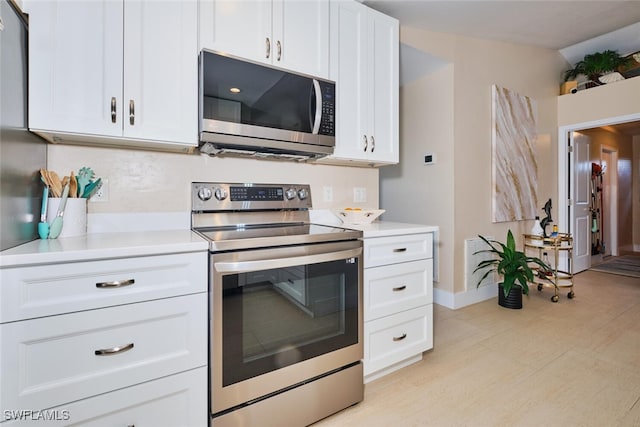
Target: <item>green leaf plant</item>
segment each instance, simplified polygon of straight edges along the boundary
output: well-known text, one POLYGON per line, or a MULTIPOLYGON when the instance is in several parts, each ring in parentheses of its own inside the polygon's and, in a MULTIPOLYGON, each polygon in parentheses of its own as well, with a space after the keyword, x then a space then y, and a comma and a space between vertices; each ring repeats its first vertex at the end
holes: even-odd
POLYGON ((539 258, 526 256, 524 252, 516 250, 515 240, 510 229, 507 235, 507 240, 506 244, 495 240, 490 240, 480 235, 478 236, 491 248, 475 252, 474 254, 485 253, 490 253, 496 256, 495 258, 481 261, 473 271, 475 272, 487 269, 477 284, 477 288, 494 271, 503 277, 503 290, 506 298, 513 286, 521 286, 524 295, 528 295, 529 291, 528 282, 533 282, 534 278, 534 267, 530 264, 536 264, 542 271, 546 272, 550 271, 549 267, 539 258))
POLYGON ((598 82, 598 78, 606 73, 616 71, 621 66, 625 66, 631 58, 621 57, 617 51, 609 50, 604 50, 606 51, 585 55, 583 60, 577 62, 573 68, 565 71, 564 76, 564 80, 567 81, 576 79, 580 75, 585 75, 590 81, 598 82))

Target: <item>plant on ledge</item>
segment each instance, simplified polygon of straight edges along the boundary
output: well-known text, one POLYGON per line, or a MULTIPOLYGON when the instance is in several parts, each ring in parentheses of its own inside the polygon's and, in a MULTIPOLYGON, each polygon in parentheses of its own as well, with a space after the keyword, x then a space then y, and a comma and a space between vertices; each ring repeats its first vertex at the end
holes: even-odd
POLYGON ((591 81, 600 84, 600 77, 608 73, 615 72, 619 67, 627 64, 629 59, 619 55, 617 51, 607 50, 601 52, 585 55, 583 60, 577 62, 573 68, 564 72, 564 81, 574 80, 580 75, 584 75, 591 81))
POLYGON ((501 275, 503 279, 499 284, 499 305, 509 308, 522 308, 522 294, 528 295, 529 291, 528 282, 533 282, 534 278, 534 271, 530 264, 536 264, 543 271, 549 271, 549 267, 539 258, 526 256, 524 252, 516 250, 515 240, 510 229, 507 235, 507 240, 506 244, 493 240, 489 240, 482 236, 478 236, 491 248, 475 252, 474 254, 485 253, 493 254, 496 258, 480 261, 473 273, 482 270, 486 270, 477 284, 477 288, 494 271, 501 275))

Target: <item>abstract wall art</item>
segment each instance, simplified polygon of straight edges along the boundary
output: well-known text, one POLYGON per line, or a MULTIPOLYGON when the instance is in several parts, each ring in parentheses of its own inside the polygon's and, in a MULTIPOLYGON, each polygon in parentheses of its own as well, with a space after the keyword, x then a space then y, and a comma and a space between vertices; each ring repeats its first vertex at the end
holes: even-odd
POLYGON ((537 196, 537 187, 538 169, 536 151, 537 125, 537 108, 534 100, 508 89, 493 85, 492 90, 492 217, 493 223, 534 219, 536 214, 538 201, 537 196))

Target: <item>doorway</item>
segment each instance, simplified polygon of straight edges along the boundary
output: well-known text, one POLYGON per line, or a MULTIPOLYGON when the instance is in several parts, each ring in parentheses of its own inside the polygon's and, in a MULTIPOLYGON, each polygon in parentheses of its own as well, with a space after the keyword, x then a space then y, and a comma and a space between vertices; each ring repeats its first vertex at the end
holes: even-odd
POLYGON ((603 176, 602 203, 603 214, 602 219, 603 256, 618 256, 618 237, 617 233, 618 225, 618 172, 617 168, 618 160, 618 152, 614 147, 601 146, 600 165, 605 172, 603 176))
MULTIPOLYGON (((567 230, 575 236, 575 196, 572 188, 576 178, 573 174, 571 151, 573 150, 572 141, 573 132, 607 126, 623 125, 632 122, 640 122, 640 113, 634 113, 634 114, 580 123, 559 127, 558 141, 568 141, 568 143, 558 143, 558 204, 559 208, 558 213, 558 224, 560 229, 567 230)), ((569 270, 569 261, 566 257, 560 260, 560 266, 569 270)), ((610 212, 608 215, 609 219, 614 218, 610 212)), ((613 249, 613 241, 609 244, 613 249)), ((617 240, 615 249, 617 252, 617 240)), ((614 162, 611 158, 610 162, 614 162)), ((615 216, 617 219, 617 211, 615 216)))

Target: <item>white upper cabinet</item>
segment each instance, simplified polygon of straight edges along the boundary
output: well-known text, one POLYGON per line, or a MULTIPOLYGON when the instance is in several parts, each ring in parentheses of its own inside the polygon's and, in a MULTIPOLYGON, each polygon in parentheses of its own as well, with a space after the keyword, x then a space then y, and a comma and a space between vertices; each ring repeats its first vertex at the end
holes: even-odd
POLYGON ((27 1, 25 7, 30 16, 29 127, 51 141, 82 141, 159 148, 163 143, 171 145, 171 149, 190 150, 197 145, 197 3, 193 1, 171 1, 153 2, 104 0, 81 2, 51 1, 27 1))
POLYGON ((340 163, 372 165, 396 164, 399 160, 399 28, 398 21, 371 9, 355 1, 336 0, 331 2, 331 13, 330 48, 331 52, 330 71, 330 79, 335 80, 337 93, 336 144, 334 155, 320 161, 328 163, 340 163))
POLYGON ((200 48, 227 53, 231 55, 319 77, 329 78, 329 3, 325 0, 284 0, 224 1, 200 0, 200 48))

